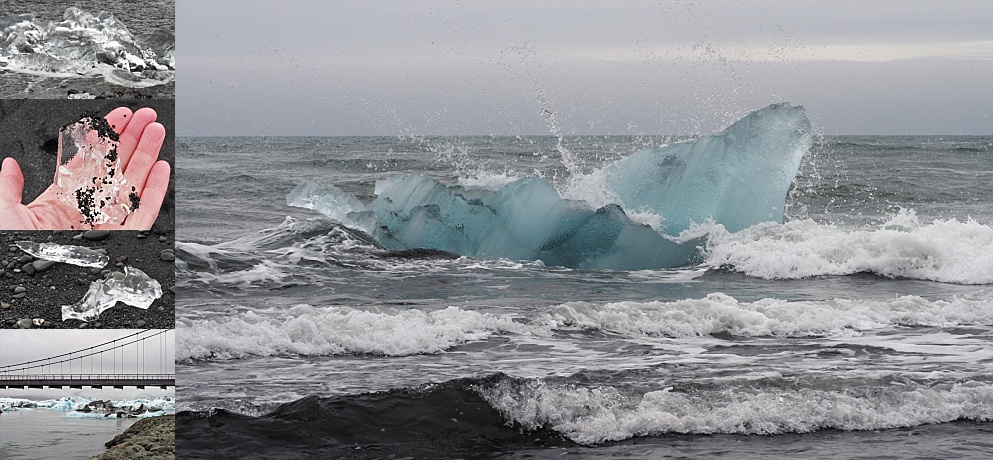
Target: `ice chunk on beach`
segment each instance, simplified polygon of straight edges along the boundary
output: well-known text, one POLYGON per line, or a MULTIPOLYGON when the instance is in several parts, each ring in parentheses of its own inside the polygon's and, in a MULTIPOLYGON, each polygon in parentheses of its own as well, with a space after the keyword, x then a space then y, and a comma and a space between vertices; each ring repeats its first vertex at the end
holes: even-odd
POLYGON ((296 186, 287 196, 287 205, 297 207, 314 210, 351 228, 360 230, 372 235, 376 225, 376 215, 367 210, 365 205, 356 197, 347 193, 332 185, 323 185, 310 181, 306 181, 296 186))
POLYGON ((415 172, 376 182, 376 199, 368 205, 334 187, 323 187, 310 183, 300 184, 288 197, 288 205, 314 209, 347 226, 371 234, 384 247, 395 250, 419 248, 439 249, 472 257, 541 260, 547 264, 586 269, 642 269, 675 267, 694 262, 703 243, 699 238, 677 237, 694 223, 713 221, 734 232, 762 222, 781 222, 787 192, 812 141, 812 129, 803 108, 781 103, 753 112, 720 133, 664 147, 644 150, 583 177, 617 201, 596 208, 585 201, 564 199, 549 181, 539 177, 526 177, 511 182, 498 191, 446 185, 415 172), (638 214, 651 214, 661 217, 660 230, 632 220, 625 209, 638 214))
POLYGON ((813 131, 803 107, 780 103, 756 111, 736 122, 722 132, 695 140, 642 151, 608 166, 602 170, 607 188, 617 196, 625 209, 636 212, 651 212, 664 216, 663 226, 668 234, 677 235, 693 222, 701 223, 707 219, 712 219, 733 233, 761 222, 781 222, 787 193, 804 155, 811 147, 813 131))
POLYGON ((60 201, 79 210, 84 223, 92 225, 110 223, 120 223, 139 206, 139 198, 133 186, 129 187, 121 171, 117 148, 119 136, 102 116, 89 114, 61 129, 59 135, 58 160, 54 183, 60 201))
POLYGON ((51 261, 71 264, 86 267, 92 267, 97 268, 105 266, 109 261, 109 256, 88 248, 80 246, 68 245, 63 245, 52 243, 38 243, 30 241, 17 241, 15 244, 22 250, 34 257, 51 261))
POLYGON ((171 78, 171 72, 175 69, 174 50, 174 39, 168 31, 158 31, 145 43, 135 38, 124 24, 109 12, 101 11, 95 14, 73 7, 68 7, 64 12, 62 21, 45 20, 30 14, 12 15, 0 18, 0 60, 8 69, 17 71, 44 72, 66 75, 94 73, 95 67, 106 66, 134 75, 136 82, 127 86, 145 86, 142 80, 147 77, 159 84, 171 78))
POLYGON ((62 320, 75 319, 83 321, 93 321, 104 311, 116 305, 118 301, 138 308, 147 309, 154 301, 162 296, 161 284, 137 268, 125 267, 123 276, 113 276, 91 283, 89 290, 80 301, 73 305, 62 305, 62 320))

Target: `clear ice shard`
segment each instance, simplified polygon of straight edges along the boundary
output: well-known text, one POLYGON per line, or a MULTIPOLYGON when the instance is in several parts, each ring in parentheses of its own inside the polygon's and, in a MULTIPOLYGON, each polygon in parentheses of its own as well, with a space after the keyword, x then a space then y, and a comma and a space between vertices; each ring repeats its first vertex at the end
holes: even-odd
POLYGON ((57 167, 54 182, 59 200, 79 210, 83 224, 95 225, 122 223, 129 213, 137 209, 139 199, 133 186, 129 189, 126 180, 121 172, 117 149, 119 136, 103 117, 88 113, 78 121, 67 125, 60 130, 57 167))
POLYGON ((550 182, 540 177, 526 177, 513 181, 497 191, 443 184, 416 172, 377 181, 374 200, 367 205, 337 188, 307 182, 296 187, 287 197, 288 204, 318 211, 348 227, 368 233, 389 250, 423 248, 439 249, 471 257, 540 260, 547 264, 584 269, 645 269, 677 267, 691 263, 699 256, 700 238, 686 241, 674 239, 694 223, 713 221, 734 232, 762 222, 781 222, 787 192, 812 141, 812 128, 803 108, 781 102, 751 113, 721 132, 689 141, 641 151, 574 181, 577 185, 599 190, 613 199, 596 208, 585 201, 564 199, 550 182), (658 230, 633 220, 626 211, 661 217, 658 230))
POLYGON ((162 295, 161 284, 137 268, 125 267, 123 276, 113 276, 91 283, 88 291, 80 301, 73 305, 62 305, 62 320, 75 319, 83 321, 91 321, 99 317, 102 312, 116 305, 118 301, 137 308, 148 309, 151 304, 162 295))
POLYGON ((52 243, 38 243, 30 241, 17 241, 15 245, 25 252, 37 258, 80 266, 99 268, 105 266, 109 261, 109 256, 88 248, 80 246, 68 245, 63 245, 52 243))

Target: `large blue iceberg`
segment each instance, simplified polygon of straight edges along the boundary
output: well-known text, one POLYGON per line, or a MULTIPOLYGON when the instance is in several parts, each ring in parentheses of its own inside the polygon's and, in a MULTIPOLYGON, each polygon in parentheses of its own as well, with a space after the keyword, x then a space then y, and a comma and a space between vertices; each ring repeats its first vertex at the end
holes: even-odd
POLYGON ((585 269, 642 269, 678 267, 694 261, 700 241, 673 242, 673 238, 696 223, 712 220, 735 232, 761 222, 781 222, 788 190, 812 141, 812 127, 802 107, 779 103, 753 112, 718 134, 635 153, 588 176, 617 202, 596 208, 583 201, 564 199, 549 181, 532 175, 513 181, 497 191, 445 185, 416 172, 376 182, 376 198, 368 205, 335 187, 305 181, 286 196, 288 205, 315 210, 349 227, 369 234, 387 249, 434 248, 473 257, 542 261, 546 264, 585 269), (624 210, 661 216, 662 222, 658 229, 632 220, 624 210))

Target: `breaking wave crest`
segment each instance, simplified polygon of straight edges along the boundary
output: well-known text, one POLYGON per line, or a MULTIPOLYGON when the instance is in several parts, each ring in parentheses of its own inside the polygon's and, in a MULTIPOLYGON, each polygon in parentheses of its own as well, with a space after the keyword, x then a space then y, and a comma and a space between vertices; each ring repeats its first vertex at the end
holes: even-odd
POLYGON ((734 385, 709 388, 666 388, 645 392, 632 392, 610 386, 582 387, 572 384, 551 384, 539 379, 502 379, 492 386, 478 388, 479 393, 508 420, 528 430, 550 428, 577 443, 591 445, 637 437, 675 433, 700 434, 764 434, 805 433, 824 429, 853 430, 876 430, 961 420, 990 421, 993 408, 993 385, 989 382, 903 382, 899 385, 887 385, 883 382, 860 382, 861 386, 845 389, 845 381, 825 382, 827 388, 807 387, 796 382, 776 382, 772 385, 734 385))
POLYGON ((788 222, 784 224, 762 223, 736 233, 731 233, 712 226, 706 248, 706 260, 709 265, 728 269, 764 279, 795 279, 826 275, 849 275, 859 273, 871 273, 886 277, 905 278, 971 285, 993 284, 993 227, 971 220, 963 222, 953 219, 921 223, 913 211, 903 210, 882 225, 869 229, 846 229, 832 225, 820 224, 808 219, 788 222))
POLYGON ((890 300, 864 300, 790 301, 768 298, 753 302, 742 302, 728 295, 716 293, 701 299, 690 299, 667 302, 621 302, 599 305, 582 302, 572 302, 552 308, 551 317, 557 324, 617 333, 629 336, 646 335, 673 337, 689 337, 724 333, 736 336, 780 336, 787 337, 842 336, 857 334, 861 331, 897 326, 920 327, 942 327, 976 325, 993 325, 993 294, 981 292, 973 295, 934 301, 915 296, 904 296, 890 300))
POLYGON ((609 386, 586 386, 570 378, 549 380, 514 378, 501 373, 484 377, 459 379, 424 386, 351 396, 322 398, 311 396, 281 405, 271 412, 256 418, 220 410, 208 412, 183 412, 177 415, 177 443, 185 450, 229 453, 244 449, 244 442, 255 440, 259 432, 279 433, 263 445, 248 443, 270 451, 269 455, 285 455, 287 448, 366 455, 364 448, 374 447, 375 455, 398 448, 408 454, 417 450, 435 451, 441 441, 449 453, 467 453, 504 448, 594 445, 640 437, 670 434, 762 434, 805 433, 829 429, 850 431, 889 429, 960 420, 989 421, 993 406, 993 384, 987 381, 894 381, 887 377, 854 385, 844 379, 812 380, 776 379, 758 384, 738 382, 718 387, 678 384, 646 390, 609 386))
POLYGON ((297 305, 279 314, 247 312, 219 321, 179 320, 182 326, 177 337, 177 360, 222 359, 280 355, 322 356, 350 354, 370 354, 394 356, 440 353, 466 343, 483 341, 499 335, 548 337, 578 329, 611 333, 633 338, 653 337, 674 338, 726 334, 738 336, 813 337, 825 336, 844 337, 894 327, 944 327, 993 325, 993 294, 981 291, 972 295, 934 301, 915 296, 905 296, 889 300, 790 301, 775 299, 743 302, 725 294, 715 293, 704 298, 662 302, 621 302, 602 304, 574 302, 537 309, 526 317, 493 314, 453 307, 428 312, 415 309, 385 308, 366 310, 348 307, 320 308, 305 304, 297 305))
POLYGON ((349 354, 374 354, 396 356, 439 352, 463 343, 485 339, 491 335, 508 332, 528 333, 528 326, 516 323, 511 316, 499 316, 451 307, 431 312, 410 309, 404 310, 383 308, 375 311, 368 311, 345 307, 316 308, 308 305, 298 305, 288 310, 285 318, 266 317, 250 312, 219 322, 184 324, 177 335, 177 360, 208 359, 228 359, 249 356, 295 355, 318 356, 349 354))

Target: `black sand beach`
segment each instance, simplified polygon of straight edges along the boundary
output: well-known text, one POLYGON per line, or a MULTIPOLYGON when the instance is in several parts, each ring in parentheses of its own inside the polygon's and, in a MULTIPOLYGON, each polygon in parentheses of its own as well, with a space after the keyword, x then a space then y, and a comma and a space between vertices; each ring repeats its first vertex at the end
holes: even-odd
MULTIPOLYGON (((0 100, 0 157, 11 157, 17 160, 24 174, 25 184, 22 203, 29 203, 52 183, 56 167, 59 129, 68 123, 78 120, 81 115, 87 111, 103 115, 118 107, 125 106, 135 111, 143 107, 150 107, 157 112, 157 121, 166 128, 166 137, 159 154, 159 159, 167 161, 175 172, 175 135, 174 100, 119 101, 115 100, 0 100)), ((157 227, 172 229, 174 225, 175 174, 170 179, 169 190, 156 223, 157 227)))
POLYGON ((32 327, 55 328, 152 329, 170 329, 175 327, 175 273, 171 253, 174 246, 174 233, 172 227, 157 227, 150 232, 122 231, 107 232, 101 240, 79 237, 85 233, 76 231, 28 232, 0 232, 0 305, 0 328, 16 328, 27 324, 23 320, 43 319, 44 323, 32 327), (163 291, 162 297, 154 301, 147 311, 120 303, 103 312, 97 320, 88 322, 71 319, 62 322, 61 306, 74 304, 83 298, 92 282, 103 278, 106 270, 122 272, 125 266, 137 268, 159 282, 163 291), (28 260, 25 253, 15 246, 15 242, 23 240, 81 246, 106 250, 110 260, 106 266, 98 269, 60 263, 39 270, 35 268, 34 259, 28 260))

